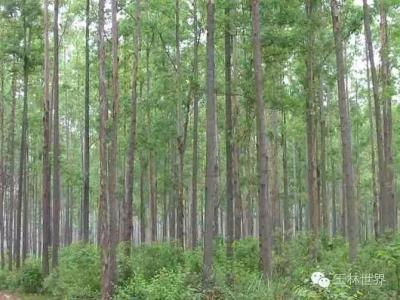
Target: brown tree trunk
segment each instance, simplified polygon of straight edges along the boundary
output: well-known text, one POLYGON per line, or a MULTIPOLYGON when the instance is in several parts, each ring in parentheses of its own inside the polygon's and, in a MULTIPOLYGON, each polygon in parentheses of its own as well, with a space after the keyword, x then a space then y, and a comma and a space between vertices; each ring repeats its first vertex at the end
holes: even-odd
POLYGON ((11 271, 13 267, 13 240, 14 208, 14 189, 15 191, 14 182, 14 162, 15 134, 15 126, 16 104, 16 75, 14 72, 12 79, 11 87, 12 99, 11 117, 10 124, 9 132, 8 149, 7 151, 8 155, 8 168, 9 184, 8 182, 9 195, 8 216, 7 235, 6 239, 7 239, 8 265, 8 269, 11 271))
POLYGON ((110 135, 111 137, 111 143, 108 155, 109 167, 108 165, 109 175, 108 197, 109 205, 109 270, 110 286, 109 295, 112 296, 117 282, 116 250, 118 242, 118 229, 117 224, 118 216, 117 218, 118 206, 116 189, 117 179, 117 138, 119 109, 119 78, 118 73, 119 69, 118 62, 118 26, 117 15, 118 11, 117 4, 118 0, 111 0, 112 16, 112 93, 112 122, 110 135))
POLYGON ((290 239, 292 232, 292 219, 290 210, 289 199, 288 167, 287 148, 286 123, 286 113, 287 112, 283 111, 283 115, 282 142, 282 152, 283 174, 283 187, 284 191, 283 208, 283 228, 285 239, 290 239))
POLYGON ((205 289, 209 288, 213 283, 213 272, 212 268, 213 260, 214 215, 215 211, 215 205, 218 199, 218 155, 217 132, 217 108, 215 88, 215 40, 214 36, 215 28, 215 5, 214 0, 208 0, 207 3, 207 104, 206 137, 207 165, 206 168, 206 192, 205 215, 204 243, 203 262, 203 285, 205 289))
POLYGON ((58 22, 59 0, 55 0, 54 5, 54 22, 53 26, 54 44, 53 81, 53 103, 54 107, 53 128, 53 162, 54 166, 53 183, 53 215, 52 248, 52 267, 56 268, 58 264, 58 254, 60 234, 60 162, 60 155, 59 132, 59 39, 58 22))
POLYGON ((226 204, 227 205, 226 212, 226 253, 230 268, 227 276, 228 284, 232 284, 233 276, 232 271, 233 250, 232 246, 234 237, 234 226, 233 213, 234 193, 235 189, 234 184, 233 162, 234 158, 233 146, 234 142, 233 133, 233 120, 232 97, 232 40, 231 9, 229 1, 225 5, 225 85, 225 130, 226 152, 226 191, 227 195, 226 204))
POLYGON ((324 93, 322 85, 322 82, 320 82, 319 96, 320 116, 320 187, 321 191, 320 198, 321 202, 322 218, 322 227, 325 233, 329 234, 329 227, 328 206, 327 192, 326 171, 326 136, 327 134, 326 117, 324 99, 324 93))
POLYGON ((106 136, 107 132, 108 112, 106 68, 105 62, 106 56, 104 24, 105 22, 104 18, 105 0, 99 0, 98 23, 98 45, 99 67, 99 89, 100 111, 99 148, 100 172, 100 186, 99 209, 99 217, 98 221, 99 227, 99 240, 101 248, 101 263, 102 267, 101 276, 101 300, 107 300, 111 299, 111 279, 109 273, 109 246, 110 242, 108 222, 108 205, 107 200, 108 196, 107 183, 107 145, 106 136))
POLYGON ((151 241, 156 243, 157 239, 157 200, 156 195, 157 197, 156 184, 156 164, 154 156, 154 152, 150 151, 149 160, 149 176, 150 198, 150 208, 151 230, 151 241))
POLYGON ((388 36, 387 13, 387 4, 382 0, 379 1, 380 21, 380 35, 381 47, 380 51, 381 63, 381 87, 383 107, 383 134, 384 148, 385 184, 386 196, 382 219, 382 232, 389 231, 395 231, 397 226, 397 214, 396 201, 394 195, 394 163, 392 149, 392 102, 390 88, 390 78, 389 53, 388 36))
POLYGON ((366 40, 365 49, 367 69, 367 90, 368 106, 368 110, 369 128, 370 132, 369 137, 371 149, 370 148, 371 162, 372 185, 373 205, 373 222, 374 236, 377 241, 379 234, 379 217, 378 206, 379 198, 377 186, 377 179, 376 164, 375 141, 373 131, 374 133, 373 111, 371 93, 370 66, 368 54, 368 46, 366 40))
POLYGON ((191 215, 191 225, 192 245, 192 249, 196 248, 198 241, 197 213, 197 194, 198 166, 198 106, 199 96, 198 67, 199 63, 198 58, 199 30, 197 15, 197 0, 193 0, 193 16, 194 36, 193 53, 194 57, 193 64, 193 96, 194 100, 193 107, 193 143, 192 166, 192 192, 191 215))
POLYGON ((43 155, 42 178, 42 213, 43 217, 42 234, 42 270, 46 276, 49 272, 49 248, 51 232, 50 229, 50 174, 50 110, 50 103, 49 86, 50 82, 49 67, 49 23, 48 4, 48 0, 44 0, 44 86, 43 109, 43 155))
MULTIPOLYGON (((384 222, 382 219, 385 208, 387 196, 385 182, 384 149, 384 143, 382 135, 382 118, 380 106, 378 77, 376 71, 375 65, 371 31, 370 26, 370 18, 371 18, 368 4, 367 0, 363 0, 364 21, 365 37, 367 46, 367 50, 370 64, 370 68, 372 83, 372 88, 374 101, 375 119, 376 139, 377 143, 378 165, 379 191, 379 219, 380 223, 384 222)), ((382 224, 379 225, 380 231, 383 230, 382 224)))
POLYGON ((181 69, 180 46, 180 1, 176 0, 175 11, 176 32, 175 36, 176 40, 176 94, 177 107, 176 105, 177 113, 176 112, 177 120, 177 141, 178 157, 177 182, 178 186, 177 221, 177 242, 179 247, 184 248, 184 211, 183 188, 183 176, 184 154, 184 142, 182 128, 182 102, 181 79, 181 69))
POLYGON ((272 236, 271 204, 268 195, 268 156, 267 147, 264 104, 263 93, 262 56, 261 47, 260 29, 259 0, 252 0, 251 4, 252 22, 253 48, 253 55, 255 77, 256 101, 257 143, 259 191, 259 230, 261 267, 263 278, 266 279, 272 276, 272 236))
POLYGON ((82 224, 83 240, 86 244, 89 240, 89 207, 90 169, 90 140, 89 136, 90 124, 89 108, 90 96, 90 49, 89 41, 90 19, 90 0, 86 0, 86 5, 85 16, 86 20, 85 33, 85 118, 84 142, 83 161, 84 166, 83 175, 83 192, 82 215, 82 224))
POLYGON ((140 190, 140 240, 143 245, 146 241, 146 213, 144 195, 145 174, 146 167, 145 164, 145 159, 143 154, 141 154, 140 161, 140 190))
POLYGON ((1 132, 0 135, 1 146, 0 159, 0 183, 1 187, 0 192, 0 265, 1 269, 5 269, 5 255, 4 248, 5 230, 4 232, 5 226, 4 218, 5 206, 5 195, 6 179, 5 181, 6 170, 4 164, 5 160, 4 159, 5 150, 4 152, 4 141, 5 141, 4 137, 5 133, 4 122, 4 72, 2 67, 0 75, 1 76, 0 89, 0 127, 1 132))
POLYGON ((345 68, 343 54, 343 43, 339 18, 340 13, 339 12, 337 2, 336 0, 331 0, 331 10, 334 36, 335 42, 336 62, 337 74, 338 94, 339 110, 341 130, 342 151, 343 163, 343 178, 345 182, 346 208, 347 212, 348 231, 350 247, 350 257, 351 261, 355 260, 357 254, 358 232, 358 222, 356 211, 357 204, 355 203, 354 194, 354 179, 352 157, 352 143, 351 132, 348 108, 345 86, 345 68))
POLYGON ((140 8, 141 2, 140 0, 136 0, 135 17, 135 33, 134 56, 134 61, 132 75, 131 105, 130 131, 128 151, 125 172, 125 186, 124 209, 124 218, 123 241, 130 242, 131 240, 133 225, 132 221, 133 213, 133 186, 134 166, 136 146, 136 123, 137 101, 137 90, 138 72, 140 55, 141 45, 141 17, 140 8))
MULTIPOLYGON (((317 134, 316 123, 317 107, 316 100, 315 77, 314 51, 315 37, 315 29, 311 28, 308 33, 307 40, 307 44, 306 65, 307 69, 306 78, 307 104, 307 150, 308 172, 308 193, 309 203, 310 225, 314 240, 318 236, 320 228, 320 208, 318 198, 317 166, 317 140, 316 142, 317 134)), ((306 0, 306 13, 309 22, 313 22, 315 17, 315 12, 316 8, 313 0, 306 0)), ((316 257, 316 248, 314 243, 312 250, 311 249, 313 257, 316 257)))

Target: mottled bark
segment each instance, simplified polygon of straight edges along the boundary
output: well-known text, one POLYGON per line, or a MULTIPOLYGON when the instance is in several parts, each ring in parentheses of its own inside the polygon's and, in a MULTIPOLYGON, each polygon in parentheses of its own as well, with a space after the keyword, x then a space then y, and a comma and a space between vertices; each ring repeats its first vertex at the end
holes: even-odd
POLYGON ((258 157, 257 162, 258 170, 259 200, 259 228, 260 250, 260 261, 263 278, 267 279, 272 276, 272 235, 271 204, 268 195, 268 158, 265 115, 263 89, 262 55, 261 46, 260 27, 259 0, 252 0, 251 4, 252 26, 253 58, 255 78, 256 98, 255 104, 257 129, 257 153, 258 157))

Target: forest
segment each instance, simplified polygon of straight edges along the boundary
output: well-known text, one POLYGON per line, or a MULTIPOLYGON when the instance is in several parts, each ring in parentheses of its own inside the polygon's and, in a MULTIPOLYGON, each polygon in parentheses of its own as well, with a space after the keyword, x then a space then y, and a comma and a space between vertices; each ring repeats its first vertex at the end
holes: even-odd
POLYGON ((400 235, 399 231, 400 139, 395 132, 400 132, 400 0, 0 0, 0 299, 17 300, 96 300, 281 299, 368 299, 373 300, 400 299, 400 235))

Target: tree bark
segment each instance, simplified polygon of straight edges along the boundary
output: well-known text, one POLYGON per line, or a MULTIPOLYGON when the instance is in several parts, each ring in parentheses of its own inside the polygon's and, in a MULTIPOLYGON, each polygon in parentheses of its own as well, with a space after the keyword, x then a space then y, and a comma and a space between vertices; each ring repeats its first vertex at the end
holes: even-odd
POLYGON ((99 217, 98 221, 99 227, 99 240, 101 248, 101 263, 102 267, 101 276, 101 300, 107 300, 111 299, 111 279, 109 273, 109 243, 108 209, 107 170, 107 147, 106 134, 108 118, 108 110, 106 72, 106 67, 105 62, 106 56, 104 24, 105 22, 104 18, 105 0, 99 0, 98 21, 98 45, 99 67, 99 91, 100 113, 99 146, 100 174, 100 186, 99 209, 99 217))
POLYGON ((6 176, 5 162, 4 155, 5 153, 4 148, 5 143, 4 134, 5 136, 4 120, 4 72, 2 67, 0 75, 1 76, 0 87, 0 127, 1 132, 0 135, 1 146, 0 159, 0 183, 1 187, 0 192, 0 266, 2 270, 5 268, 5 255, 4 248, 5 230, 4 232, 5 226, 4 218, 5 206, 5 200, 6 176))
MULTIPOLYGON (((307 44, 306 65, 307 69, 306 73, 307 109, 307 150, 308 172, 308 193, 309 203, 310 225, 314 240, 318 236, 320 228, 320 208, 318 198, 317 166, 317 144, 316 140, 317 134, 316 125, 317 127, 316 119, 317 111, 315 85, 315 68, 314 57, 315 31, 313 23, 315 18, 315 1, 311 0, 306 0, 306 12, 310 28, 307 38, 307 44)), ((316 247, 314 243, 312 250, 312 255, 316 258, 316 247)))
POLYGON ((119 61, 118 52, 118 23, 117 19, 118 7, 118 0, 111 0, 112 16, 112 96, 112 122, 110 131, 111 141, 108 157, 109 163, 108 169, 109 169, 108 197, 109 205, 109 268, 110 286, 109 295, 112 297, 117 280, 116 251, 118 240, 117 214, 118 210, 117 194, 116 190, 117 178, 117 146, 118 148, 117 138, 119 111, 119 70, 118 59, 119 61))
POLYGON ((43 155, 42 178, 42 213, 43 217, 42 236, 42 270, 46 276, 49 272, 49 248, 51 232, 50 229, 50 174, 50 110, 50 103, 49 86, 50 82, 49 67, 49 23, 48 4, 48 0, 44 0, 44 75, 44 86, 43 109, 43 155))
POLYGON ((345 68, 343 54, 343 44, 337 1, 335 0, 331 0, 331 9, 333 29, 335 44, 336 60, 337 76, 339 111, 340 118, 342 147, 343 167, 345 186, 346 205, 347 215, 348 229, 350 248, 350 257, 351 261, 355 260, 357 254, 358 232, 358 221, 356 211, 357 204, 355 203, 354 194, 354 179, 352 157, 352 143, 351 132, 348 108, 345 86, 345 68))
MULTIPOLYGON (((365 37, 367 46, 367 50, 370 64, 370 68, 372 83, 372 87, 374 102, 375 120, 376 140, 377 144, 378 164, 379 192, 379 221, 382 222, 383 212, 385 209, 387 195, 386 190, 385 182, 384 149, 384 143, 382 135, 383 130, 382 127, 382 116, 380 107, 379 88, 379 84, 375 66, 373 47, 372 40, 372 36, 370 26, 370 10, 368 5, 367 0, 363 0, 364 21, 365 37)), ((383 227, 382 224, 379 224, 380 231, 383 227)))
POLYGON ((86 5, 85 16, 86 20, 85 33, 85 96, 85 121, 84 144, 83 161, 84 165, 83 178, 83 190, 82 221, 83 225, 82 227, 83 235, 83 239, 84 243, 88 243, 89 239, 89 206, 90 200, 89 196, 90 180, 90 139, 89 135, 90 125, 89 106, 90 98, 90 50, 89 40, 90 20, 90 0, 86 0, 86 5))
POLYGON ((394 232, 397 227, 397 214, 396 201, 394 195, 394 164, 392 146, 392 102, 390 88, 390 78, 389 53, 388 36, 387 13, 387 8, 384 0, 379 0, 380 22, 380 35, 381 47, 380 51, 381 63, 381 88, 383 107, 383 137, 384 145, 385 187, 387 199, 384 199, 385 204, 381 221, 382 221, 382 232, 389 231, 394 232))
POLYGON ((218 155, 217 132, 217 108, 215 88, 215 40, 214 36, 215 28, 215 5, 214 0, 208 0, 207 3, 207 92, 206 147, 207 155, 206 178, 206 192, 205 215, 204 245, 203 260, 203 285, 205 289, 209 288, 213 283, 213 272, 212 268, 213 260, 214 215, 215 211, 215 205, 218 199, 218 155))
POLYGON ((193 29, 194 33, 193 56, 194 57, 193 64, 193 96, 194 100, 193 107, 193 143, 192 166, 192 192, 191 215, 191 221, 192 249, 196 248, 198 241, 197 213, 197 191, 198 183, 197 185, 198 175, 198 118, 199 110, 198 112, 199 92, 199 84, 198 79, 199 75, 198 68, 199 66, 198 55, 199 33, 197 13, 197 0, 194 0, 193 3, 193 29))
POLYGON ((131 242, 131 235, 133 227, 132 219, 133 215, 133 186, 134 166, 136 146, 136 125, 137 103, 137 87, 139 63, 141 46, 141 15, 140 8, 141 2, 140 0, 136 0, 135 17, 135 34, 134 55, 134 59, 132 75, 131 105, 131 111, 130 130, 128 151, 125 172, 125 181, 124 214, 124 220, 123 241, 127 242, 131 242))
POLYGON ((59 4, 59 0, 54 0, 54 22, 53 26, 54 44, 53 81, 53 103, 54 107, 53 128, 53 162, 54 166, 53 183, 53 211, 52 252, 52 267, 56 268, 58 264, 58 254, 60 234, 60 162, 60 155, 59 132, 59 39, 58 22, 59 4))
POLYGON ((256 97, 256 107, 257 139, 258 168, 259 200, 259 230, 261 267, 263 278, 268 280, 272 275, 272 249, 271 204, 268 195, 268 157, 264 107, 263 90, 262 59, 260 29, 259 0, 252 0, 251 4, 252 26, 253 50, 253 57, 255 77, 256 97))

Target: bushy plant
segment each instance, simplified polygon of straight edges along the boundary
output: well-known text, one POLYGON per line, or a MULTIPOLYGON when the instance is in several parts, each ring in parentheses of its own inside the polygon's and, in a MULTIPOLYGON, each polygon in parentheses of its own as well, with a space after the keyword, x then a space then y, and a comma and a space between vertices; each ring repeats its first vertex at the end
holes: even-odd
POLYGON ((19 284, 23 292, 30 293, 38 293, 42 291, 44 277, 42 273, 40 261, 38 260, 28 260, 24 262, 18 274, 18 278, 19 284))
POLYGON ((147 280, 141 275, 136 276, 127 284, 119 288, 115 297, 115 299, 122 300, 128 300, 133 299, 142 300, 176 300, 195 299, 199 297, 195 289, 187 285, 186 278, 186 273, 181 270, 173 270, 161 269, 154 277, 147 280))
POLYGON ((98 249, 93 245, 85 245, 77 243, 63 249, 60 254, 60 259, 58 267, 56 271, 52 273, 46 281, 47 290, 53 295, 62 299, 83 299, 87 300, 92 299, 98 299, 100 291, 100 259, 98 249))

